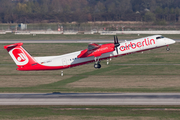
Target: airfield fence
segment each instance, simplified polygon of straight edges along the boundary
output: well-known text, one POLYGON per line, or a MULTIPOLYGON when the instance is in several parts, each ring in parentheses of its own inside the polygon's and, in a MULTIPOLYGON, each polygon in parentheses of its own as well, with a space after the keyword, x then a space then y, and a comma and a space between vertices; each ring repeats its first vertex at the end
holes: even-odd
MULTIPOLYGON (((110 27, 99 25, 78 25, 69 24, 67 25, 47 24, 43 25, 43 24, 34 25, 36 24, 31 24, 27 26, 27 29, 22 30, 21 28, 16 25, 0 25, 0 34, 13 33, 21 35, 38 34, 95 34, 97 33, 101 35, 109 35, 126 34, 180 34, 180 29, 174 30, 155 30, 151 29, 145 30, 136 30, 126 29, 119 27, 110 27)), ((114 26, 116 26, 115 24, 114 26)))

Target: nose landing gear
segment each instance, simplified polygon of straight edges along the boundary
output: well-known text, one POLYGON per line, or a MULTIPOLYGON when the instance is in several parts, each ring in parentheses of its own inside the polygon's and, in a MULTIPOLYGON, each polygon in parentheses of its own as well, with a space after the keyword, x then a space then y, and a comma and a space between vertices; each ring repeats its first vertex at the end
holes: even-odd
POLYGON ((168 45, 166 49, 168 51, 170 51, 170 49, 168 45))

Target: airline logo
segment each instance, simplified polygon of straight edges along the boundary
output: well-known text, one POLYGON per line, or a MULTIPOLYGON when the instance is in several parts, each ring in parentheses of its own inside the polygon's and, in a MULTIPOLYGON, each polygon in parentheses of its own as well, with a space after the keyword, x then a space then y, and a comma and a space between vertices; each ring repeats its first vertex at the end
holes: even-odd
POLYGON ((29 60, 24 52, 19 48, 14 48, 16 49, 12 49, 12 51, 10 53, 11 56, 17 65, 26 65, 29 61, 29 60))
POLYGON ((120 51, 123 51, 130 50, 130 48, 134 49, 139 48, 146 46, 147 46, 151 45, 156 44, 154 39, 149 40, 149 38, 145 39, 141 42, 134 43, 130 42, 130 44, 125 43, 125 46, 120 46, 120 51))

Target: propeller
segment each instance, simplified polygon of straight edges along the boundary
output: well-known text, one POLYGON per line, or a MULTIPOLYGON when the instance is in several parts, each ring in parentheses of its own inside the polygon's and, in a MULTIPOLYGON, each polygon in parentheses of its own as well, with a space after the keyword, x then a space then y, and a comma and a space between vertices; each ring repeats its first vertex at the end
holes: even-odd
POLYGON ((114 45, 117 53, 118 55, 118 51, 117 47, 121 46, 120 45, 119 40, 118 42, 118 37, 116 36, 114 36, 114 45))

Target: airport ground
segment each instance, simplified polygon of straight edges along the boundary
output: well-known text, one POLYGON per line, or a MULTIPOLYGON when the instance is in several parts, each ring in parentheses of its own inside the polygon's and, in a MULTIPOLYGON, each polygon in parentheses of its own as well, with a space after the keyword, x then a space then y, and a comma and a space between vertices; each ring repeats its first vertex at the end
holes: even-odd
MULTIPOLYGON (((48 93, 57 92, 76 93, 80 92, 91 93, 102 93, 141 92, 180 92, 180 61, 180 42, 170 46, 171 50, 167 52, 165 47, 149 51, 129 55, 117 58, 113 58, 109 65, 106 65, 106 61, 101 61, 102 69, 94 69, 93 63, 64 70, 64 77, 60 76, 61 71, 42 71, 28 72, 16 71, 16 66, 5 49, 3 49, 4 43, 0 45, 0 93, 20 93, 25 92, 36 93, 41 92, 48 93)), ((150 119, 179 119, 180 106, 0 106, 0 119, 76 119, 150 119)), ((52 44, 38 43, 32 44, 24 44, 23 47, 33 56, 59 55, 87 48, 87 43, 71 43, 69 44, 65 43, 61 44, 60 43, 52 44)), ((174 39, 178 39, 178 35, 174 35, 174 39)), ((165 36, 172 38, 173 35, 165 36)), ((20 39, 18 38, 12 37, 11 39, 20 39)), ((133 35, 129 38, 133 40, 133 35)), ((106 39, 111 39, 112 36, 106 39)), ((24 40, 24 35, 23 38, 19 38, 24 40)), ((9 38, 3 38, 4 40, 9 38)), ((96 35, 94 37, 95 40, 96 35)))

